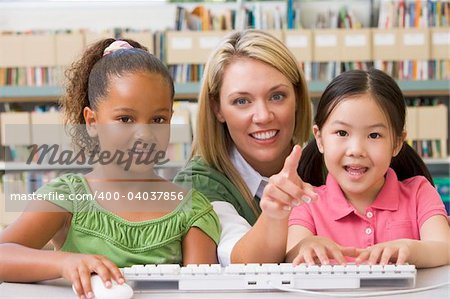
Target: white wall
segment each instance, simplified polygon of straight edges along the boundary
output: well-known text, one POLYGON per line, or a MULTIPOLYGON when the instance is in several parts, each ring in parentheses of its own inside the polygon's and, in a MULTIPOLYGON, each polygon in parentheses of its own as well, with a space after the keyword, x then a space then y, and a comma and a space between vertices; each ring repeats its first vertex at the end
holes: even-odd
POLYGON ((127 27, 137 29, 143 29, 162 30, 172 27, 175 19, 175 5, 169 5, 161 1, 107 1, 57 1, 2 1, 0 4, 0 31, 5 31, 10 30, 19 31, 45 29, 61 29, 88 28, 96 30, 105 29, 116 27, 127 27))

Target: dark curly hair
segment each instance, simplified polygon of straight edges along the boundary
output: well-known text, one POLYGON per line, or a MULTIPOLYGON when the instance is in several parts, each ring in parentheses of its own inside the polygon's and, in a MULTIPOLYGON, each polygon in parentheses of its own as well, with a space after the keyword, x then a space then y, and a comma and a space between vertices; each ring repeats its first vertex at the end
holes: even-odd
POLYGON ((72 138, 72 142, 75 147, 86 151, 90 151, 97 145, 97 141, 89 136, 86 129, 83 111, 85 107, 89 107, 94 110, 97 108, 100 101, 104 100, 107 95, 110 79, 114 76, 119 76, 126 73, 145 72, 161 75, 166 80, 171 91, 172 99, 174 95, 174 86, 173 81, 165 65, 157 58, 148 52, 146 47, 133 40, 127 39, 120 39, 129 43, 134 48, 130 49, 119 49, 107 55, 103 56, 104 50, 112 43, 117 40, 113 38, 106 38, 95 43, 84 52, 79 60, 74 62, 66 72, 66 90, 65 94, 59 102, 64 114, 64 123, 69 134, 72 138))

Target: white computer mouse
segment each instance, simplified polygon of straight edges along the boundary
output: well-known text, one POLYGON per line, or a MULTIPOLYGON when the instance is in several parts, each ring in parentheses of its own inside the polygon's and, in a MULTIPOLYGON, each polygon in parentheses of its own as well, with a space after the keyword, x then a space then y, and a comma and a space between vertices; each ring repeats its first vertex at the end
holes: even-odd
MULTIPOLYGON (((91 284, 92 290, 96 299, 130 299, 133 295, 133 289, 129 285, 125 283, 121 285, 114 281, 112 281, 112 287, 107 289, 99 275, 91 275, 91 284)), ((76 294, 74 287, 73 289, 76 294)))

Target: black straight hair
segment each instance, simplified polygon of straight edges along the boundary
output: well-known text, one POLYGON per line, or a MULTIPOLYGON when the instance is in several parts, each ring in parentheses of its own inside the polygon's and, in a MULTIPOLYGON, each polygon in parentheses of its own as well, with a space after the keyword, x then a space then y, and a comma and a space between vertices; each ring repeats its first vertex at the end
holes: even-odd
MULTIPOLYGON (((368 94, 374 99, 384 112, 391 127, 395 140, 399 140, 402 136, 405 125, 406 111, 406 105, 404 97, 398 85, 390 76, 379 70, 372 68, 367 71, 357 70, 345 72, 334 78, 326 88, 319 101, 314 123, 321 129, 335 107, 340 103, 350 97, 358 95, 368 94)), ((327 171, 324 161, 323 156, 319 151, 315 139, 312 139, 303 150, 301 159, 298 168, 298 172, 303 181, 307 182, 315 186, 319 186, 325 184, 327 171)), ((420 175, 426 177, 431 184, 434 185, 430 172, 421 158, 406 142, 403 142, 401 150, 391 161, 390 167, 395 171, 399 180, 401 181, 408 178, 420 175)))

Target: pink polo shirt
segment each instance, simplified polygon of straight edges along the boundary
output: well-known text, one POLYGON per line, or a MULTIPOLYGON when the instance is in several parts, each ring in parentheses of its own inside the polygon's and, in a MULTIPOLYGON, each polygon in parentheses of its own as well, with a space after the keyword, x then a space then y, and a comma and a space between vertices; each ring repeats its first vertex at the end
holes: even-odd
POLYGON ((302 225, 316 235, 328 237, 343 246, 351 246, 363 248, 382 242, 403 238, 420 239, 420 228, 427 219, 435 215, 447 215, 444 205, 437 191, 423 176, 417 176, 399 182, 393 169, 388 169, 384 186, 373 203, 365 211, 363 215, 359 214, 356 210, 345 198, 337 182, 332 176, 328 175, 326 185, 314 189, 320 198, 311 204, 304 204, 292 210, 289 220, 289 225, 302 225))

